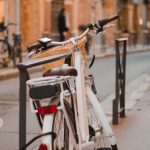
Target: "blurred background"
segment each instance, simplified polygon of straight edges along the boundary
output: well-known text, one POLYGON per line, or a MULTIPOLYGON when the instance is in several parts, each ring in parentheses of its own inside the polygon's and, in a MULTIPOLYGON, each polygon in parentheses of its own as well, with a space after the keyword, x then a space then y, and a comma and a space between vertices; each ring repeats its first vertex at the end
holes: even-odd
MULTIPOLYGON (((100 19, 109 17, 117 14, 121 17, 118 21, 114 21, 115 26, 106 30, 102 33, 97 35, 93 34, 90 34, 89 39, 93 39, 94 44, 90 42, 89 46, 93 46, 87 54, 90 55, 94 53, 102 60, 97 58, 91 70, 95 78, 98 95, 102 101, 102 104, 107 115, 110 118, 112 110, 112 102, 114 99, 115 85, 116 81, 115 74, 115 55, 104 55, 107 54, 115 54, 115 39, 124 37, 128 37, 128 42, 127 52, 132 52, 127 54, 127 77, 126 82, 127 84, 126 91, 127 116, 125 120, 121 120, 119 126, 113 126, 121 150, 148 150, 150 146, 150 133, 149 129, 150 123, 150 101, 149 97, 150 93, 150 38, 150 0, 0 0, 0 25, 8 26, 8 24, 13 23, 6 31, 0 29, 0 46, 6 43, 6 45, 18 46, 15 42, 19 40, 19 48, 23 53, 23 61, 27 61, 26 54, 26 46, 37 41, 40 37, 48 37, 59 41, 58 22, 58 17, 62 8, 65 8, 66 26, 69 33, 68 37, 80 34, 88 23, 94 23, 100 19), (18 38, 21 34, 21 38, 13 41, 13 34, 14 32, 18 38), (1 37, 5 37, 5 40, 1 41, 1 37), (105 56, 112 56, 110 57, 103 57, 105 56)), ((19 107, 20 100, 19 102, 19 72, 15 65, 12 67, 14 63, 8 61, 13 58, 9 56, 3 57, 0 50, 0 150, 18 150, 19 144, 19 120, 19 107)), ((29 105, 29 101, 27 98, 27 141, 39 134, 40 130, 33 115, 31 113, 29 105)), ((31 78, 42 76, 43 71, 40 67, 31 71, 31 78)), ((29 149, 37 149, 36 144, 29 149)), ((7 53, 7 48, 3 50, 7 53)), ((11 49, 14 51, 15 47, 11 49)))
POLYGON ((112 15, 118 13, 121 19, 117 23, 117 27, 109 29, 109 32, 104 33, 103 38, 97 36, 97 41, 101 43, 101 48, 112 47, 114 40, 114 38, 119 37, 125 36, 129 38, 129 45, 147 44, 150 37, 149 33, 150 27, 150 4, 149 0, 88 0, 30 0, 0 0, 0 23, 4 19, 6 25, 10 22, 16 22, 18 27, 10 27, 10 36, 12 32, 22 32, 22 43, 24 48, 30 43, 36 41, 39 37, 46 36, 53 38, 58 38, 58 31, 57 27, 58 19, 58 15, 61 9, 61 8, 65 8, 66 18, 66 23, 69 30, 72 34, 77 34, 79 30, 79 26, 88 24, 89 23, 94 22, 98 19, 104 18, 112 15))

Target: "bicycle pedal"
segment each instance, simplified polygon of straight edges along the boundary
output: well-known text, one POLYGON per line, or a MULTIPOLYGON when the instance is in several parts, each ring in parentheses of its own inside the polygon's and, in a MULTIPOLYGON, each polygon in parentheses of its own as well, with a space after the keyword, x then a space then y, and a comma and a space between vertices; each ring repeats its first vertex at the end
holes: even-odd
POLYGON ((96 150, 113 150, 110 148, 99 148, 96 150))

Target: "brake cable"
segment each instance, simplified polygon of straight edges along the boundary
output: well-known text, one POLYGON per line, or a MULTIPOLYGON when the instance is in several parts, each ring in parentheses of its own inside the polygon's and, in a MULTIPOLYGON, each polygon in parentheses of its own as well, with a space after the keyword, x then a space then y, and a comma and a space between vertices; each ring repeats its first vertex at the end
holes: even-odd
POLYGON ((26 148, 30 145, 36 140, 44 136, 51 135, 53 136, 51 137, 55 139, 56 137, 57 136, 55 132, 46 132, 48 133, 44 133, 37 136, 32 139, 22 148, 20 149, 22 150, 26 150, 26 148))

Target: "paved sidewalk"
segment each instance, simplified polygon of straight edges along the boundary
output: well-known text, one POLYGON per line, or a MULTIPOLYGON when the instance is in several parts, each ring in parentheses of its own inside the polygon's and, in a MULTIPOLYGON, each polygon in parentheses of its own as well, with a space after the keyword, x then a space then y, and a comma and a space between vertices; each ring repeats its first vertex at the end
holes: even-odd
MULTIPOLYGON (((150 141, 149 143, 150 135, 150 85, 150 73, 143 73, 142 75, 136 78, 126 86, 126 99, 125 104, 126 102, 126 117, 124 118, 119 118, 119 122, 118 125, 112 125, 114 131, 115 136, 116 134, 119 150, 149 150, 150 148, 150 141)), ((115 93, 113 93, 107 97, 102 101, 102 105, 109 121, 112 124, 112 102, 115 97, 115 93)))
MULTIPOLYGON (((149 86, 140 99, 137 99, 137 103, 131 109, 126 111, 126 118, 122 119, 119 120, 119 124, 117 125, 113 125, 114 132, 117 137, 118 144, 119 150, 149 150, 150 148, 150 141, 149 143, 150 135, 150 80, 149 80, 147 81, 149 85, 149 86)), ((150 75, 149 74, 149 79, 150 79, 150 75)))
MULTIPOLYGON (((118 144, 119 150, 149 150, 150 148, 150 141, 149 143, 150 135, 150 85, 150 73, 144 73, 139 77, 138 77, 128 84, 127 83, 126 90, 126 117, 124 118, 119 118, 119 124, 117 125, 112 125, 115 135, 116 135, 118 144)), ((114 92, 103 101, 102 100, 102 104, 105 112, 110 122, 112 123, 112 105, 112 101, 115 97, 115 96, 114 92)))

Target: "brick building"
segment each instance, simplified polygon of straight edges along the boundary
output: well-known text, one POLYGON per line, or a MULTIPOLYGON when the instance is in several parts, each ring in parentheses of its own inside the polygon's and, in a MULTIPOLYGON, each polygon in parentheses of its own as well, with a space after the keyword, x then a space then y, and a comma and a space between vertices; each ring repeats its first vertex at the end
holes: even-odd
POLYGON ((4 5, 3 1, 0 1, 0 22, 1 22, 4 15, 4 13, 3 9, 4 5))
POLYGON ((121 16, 119 25, 118 26, 119 30, 126 31, 130 33, 131 40, 136 40, 134 41, 128 41, 131 43, 133 42, 138 43, 142 43, 144 44, 146 40, 148 42, 150 35, 150 0, 123 0, 122 2, 118 2, 118 9, 120 5, 119 13, 120 15, 121 16), (134 38, 136 39, 133 39, 134 38))
MULTIPOLYGON (((57 22, 58 14, 61 8, 65 7, 66 11, 67 21, 67 25, 73 33, 78 33, 78 26, 82 24, 86 24, 90 22, 93 22, 98 19, 105 17, 110 16, 118 12, 122 16, 118 25, 119 30, 125 29, 133 33, 135 32, 138 33, 144 29, 148 30, 150 23, 146 20, 150 20, 148 11, 149 5, 137 0, 112 0, 114 1, 106 0, 51 0, 20 0, 20 29, 22 33, 23 37, 23 42, 24 46, 25 46, 34 41, 38 38, 42 36, 43 34, 50 35, 50 37, 57 36, 58 32, 57 31, 57 22), (143 18, 144 15, 144 20, 143 18)), ((4 8, 8 10, 7 11, 7 18, 8 22, 12 22, 16 20, 15 9, 15 2, 18 0, 6 0, 9 6, 5 7, 4 6, 4 0, 1 0, 0 1, 0 21, 4 13, 4 8)), ((114 35, 115 29, 113 28, 108 30, 110 31, 106 33, 106 38, 108 42, 114 39, 114 35)))

